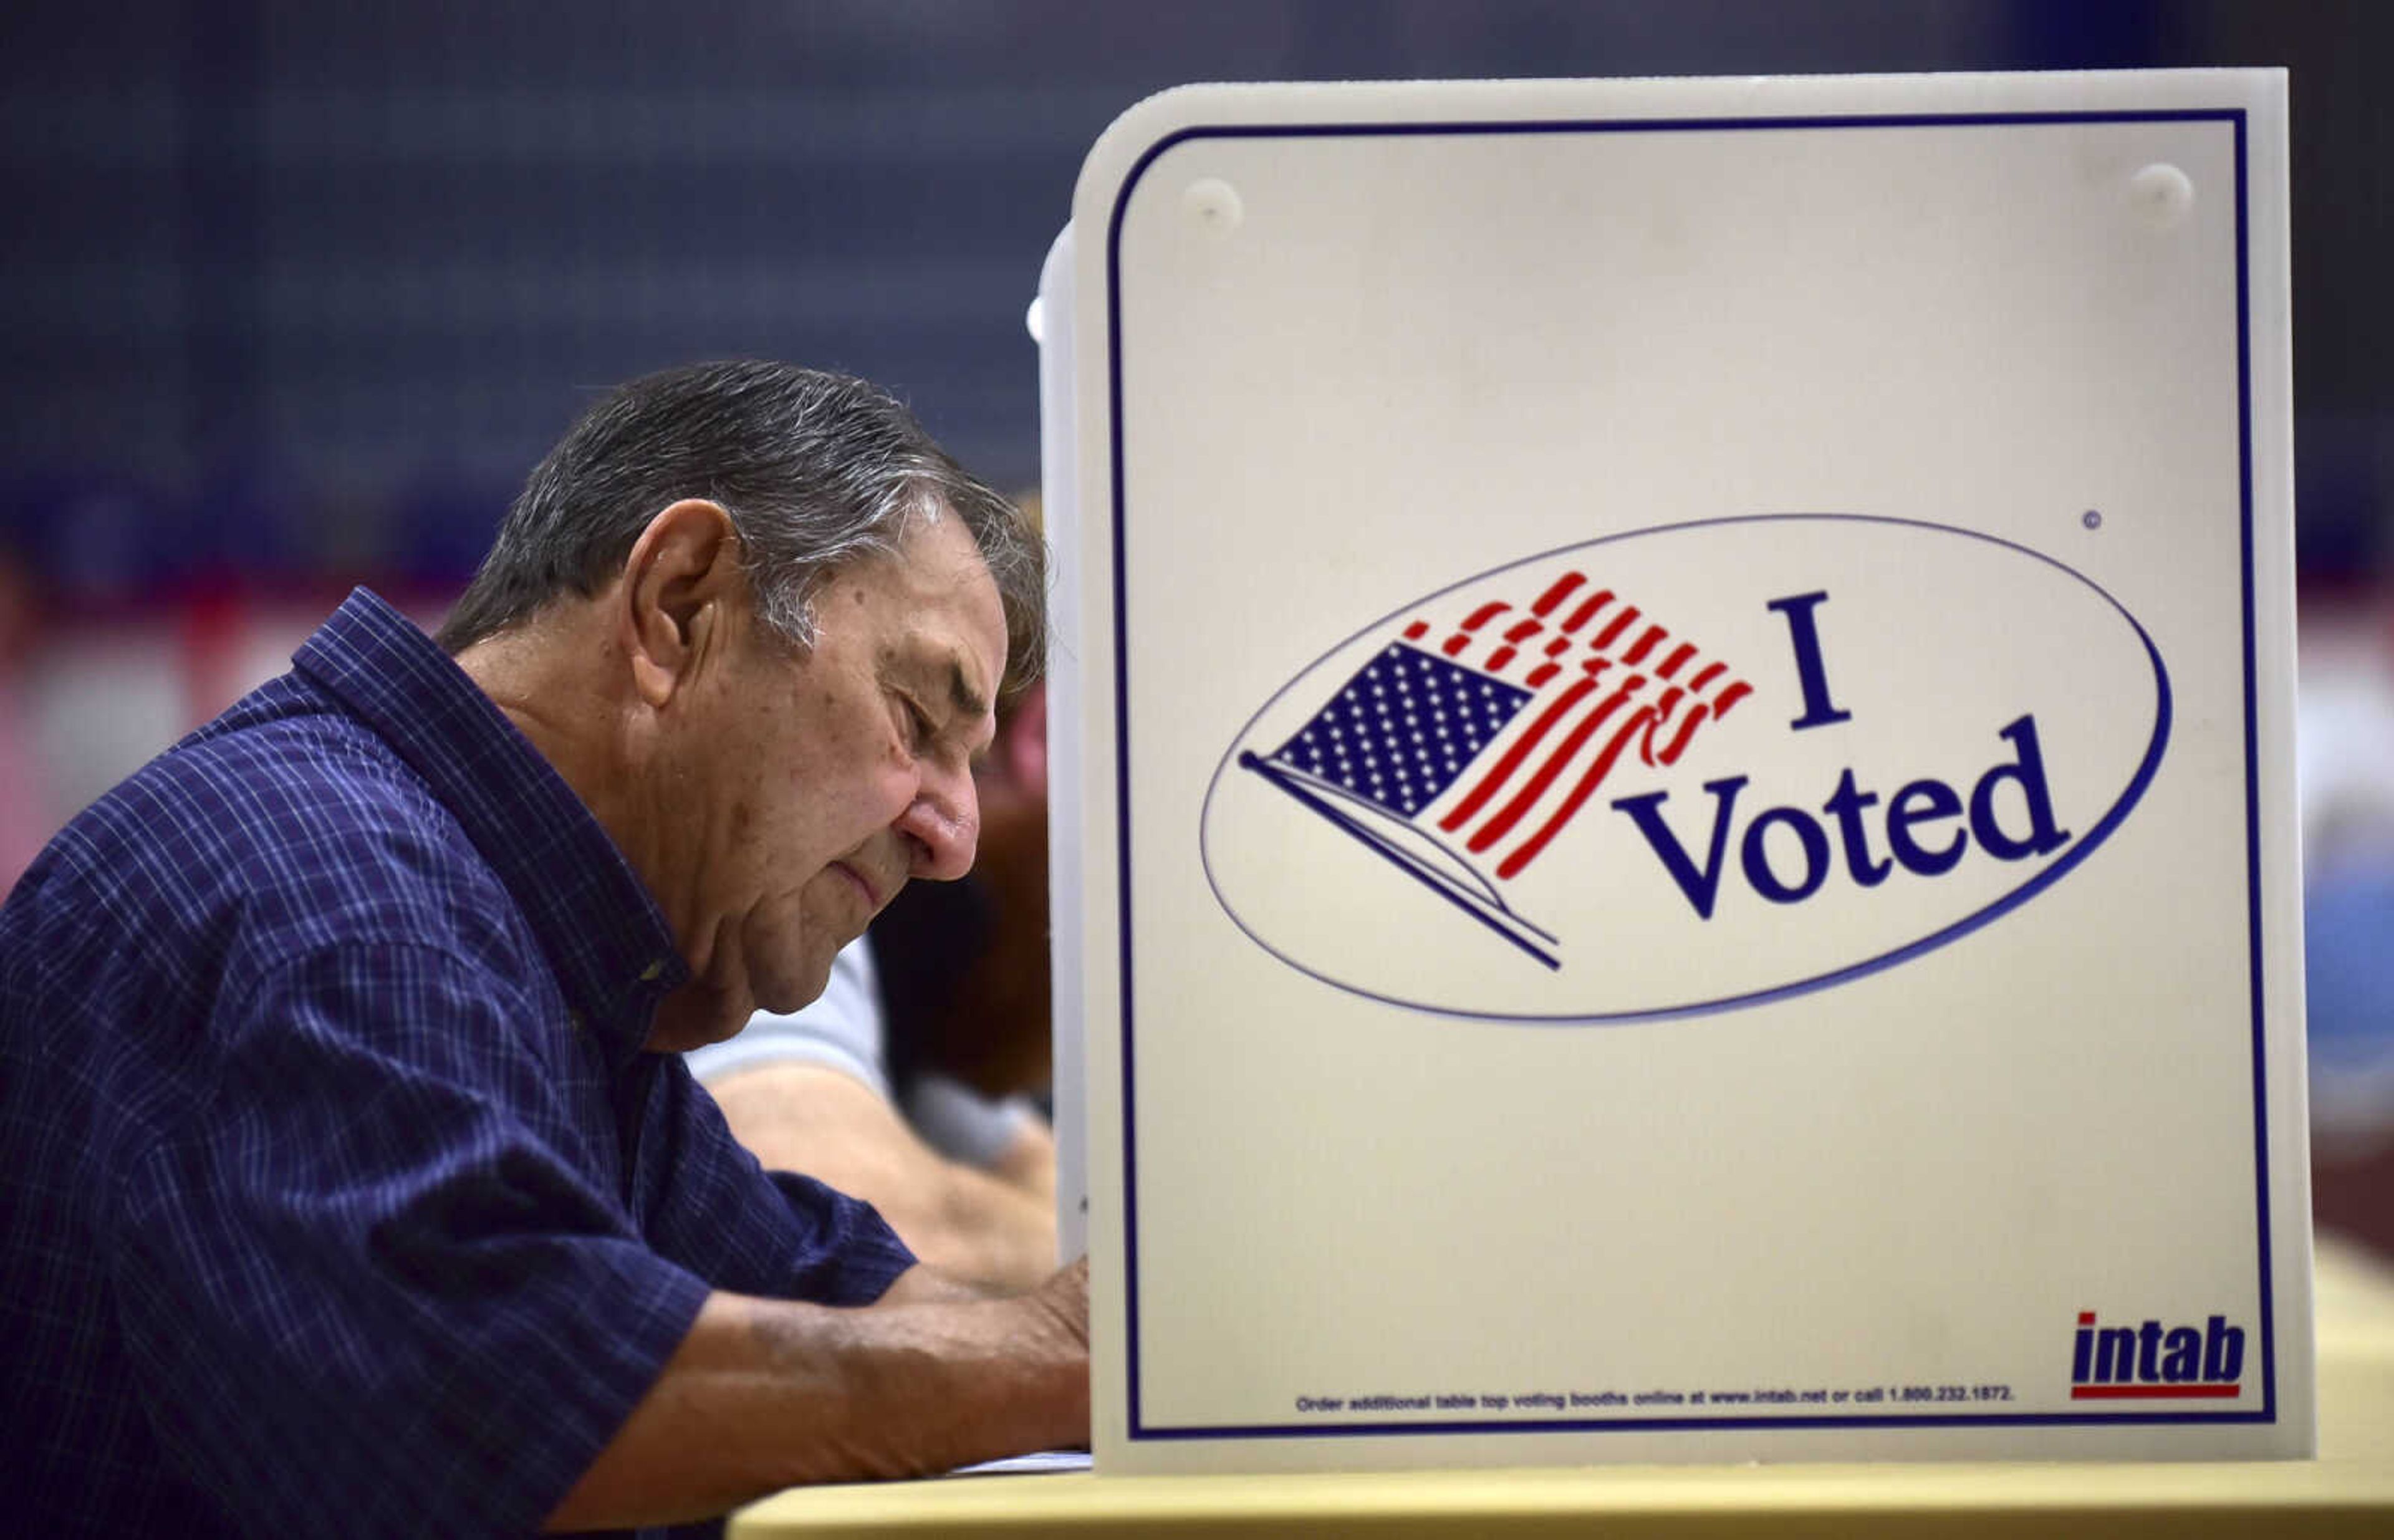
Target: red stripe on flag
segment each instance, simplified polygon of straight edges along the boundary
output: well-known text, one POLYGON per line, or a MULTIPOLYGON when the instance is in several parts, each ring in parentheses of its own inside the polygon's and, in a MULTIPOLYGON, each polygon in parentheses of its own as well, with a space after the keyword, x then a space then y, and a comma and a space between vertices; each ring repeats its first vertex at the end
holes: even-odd
POLYGON ((1505 634, 1506 640, 1517 643, 1545 629, 1543 621, 1532 618, 1523 620, 1508 629, 1505 634))
POLYGON ((1616 597, 1611 589, 1600 590, 1583 602, 1563 624, 1562 630, 1567 635, 1576 633, 1594 614, 1616 597))
POLYGON ((1559 578, 1532 604, 1532 614, 1541 617, 1547 615, 1562 599, 1586 581, 1584 574, 1572 570, 1559 578))
POLYGON ((1717 719, 1725 717, 1730 708, 1746 696, 1752 693, 1752 688, 1743 681, 1736 681, 1725 690, 1712 704, 1713 714, 1717 719))
POLYGON ((1645 682, 1644 676, 1633 675, 1572 731, 1508 804, 1470 836, 1467 849, 1479 854, 1504 836, 1528 812, 1591 736, 1645 682))
POLYGON ((1568 637, 1557 637, 1549 641, 1544 649, 1545 654, 1550 658, 1559 656, 1572 645, 1568 637))
POLYGON ((1510 604, 1503 601, 1492 601, 1481 606, 1467 616, 1462 625, 1442 645, 1441 651, 1447 657, 1454 657, 1467 645, 1470 636, 1483 626, 1494 616, 1510 609, 1510 604))
POLYGON ((2160 1384, 2075 1385, 2071 1391, 2072 1400, 2231 1399, 2241 1395, 2240 1386, 2233 1384, 2202 1383, 2165 1383, 2160 1384))
POLYGON ((1536 857, 1559 830, 1566 825, 1607 776, 1634 734, 1655 720, 1651 706, 1638 711, 1615 734, 1553 816, 1531 837, 1506 856, 1495 870, 1499 879, 1510 879, 1536 857))
POLYGON ((1638 640, 1622 658, 1624 663, 1635 665, 1642 662, 1667 636, 1666 630, 1659 625, 1652 625, 1643 633, 1638 640))
POLYGON ((1700 691, 1705 688, 1728 667, 1724 663, 1716 662, 1707 665, 1690 681, 1689 689, 1700 691))
POLYGON ((1600 650, 1609 647, 1618 636, 1639 618, 1640 611, 1635 606, 1629 606, 1591 640, 1590 646, 1600 650))
POLYGON ((1708 715, 1707 708, 1701 704, 1691 708, 1690 715, 1682 720, 1679 730, 1667 746, 1657 754, 1656 760, 1663 766, 1673 766, 1683 753, 1695 730, 1708 715))
POLYGON ((1487 659, 1484 665, 1486 671, 1493 673, 1501 671, 1516 655, 1516 649, 1508 645, 1500 648, 1487 659))
POLYGON ((1404 638, 1408 640, 1417 640, 1427 634, 1428 627, 1427 622, 1418 619, 1408 625, 1403 634, 1404 638))
POLYGON ((1552 662, 1547 662, 1535 668, 1526 677, 1524 683, 1532 690, 1541 687, 1559 672, 1559 665, 1552 662))
POLYGON ((1467 795, 1465 799, 1440 820, 1440 829, 1452 834, 1476 814, 1569 708, 1596 687, 1592 678, 1582 678, 1567 688, 1467 795))
POLYGON ((1682 643, 1670 653, 1657 671, 1660 677, 1666 679, 1674 678, 1678 670, 1691 659, 1697 651, 1693 644, 1682 643))

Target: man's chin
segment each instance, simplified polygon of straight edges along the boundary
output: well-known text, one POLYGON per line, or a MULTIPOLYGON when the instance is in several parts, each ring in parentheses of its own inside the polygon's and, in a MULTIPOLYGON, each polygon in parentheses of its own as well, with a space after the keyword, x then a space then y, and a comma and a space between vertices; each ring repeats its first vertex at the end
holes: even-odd
POLYGON ((756 994, 756 1008, 776 1014, 788 1014, 802 1009, 821 997, 828 984, 831 967, 830 958, 818 960, 810 959, 790 974, 751 981, 756 994))
POLYGON ((696 979, 667 995, 659 1005, 643 1048, 652 1052, 685 1052, 732 1037, 744 1028, 753 1013, 745 997, 696 979))

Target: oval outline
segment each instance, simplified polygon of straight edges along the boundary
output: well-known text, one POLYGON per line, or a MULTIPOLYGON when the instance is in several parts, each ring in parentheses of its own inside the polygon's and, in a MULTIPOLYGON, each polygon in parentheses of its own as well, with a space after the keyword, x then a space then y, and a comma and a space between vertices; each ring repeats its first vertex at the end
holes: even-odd
POLYGON ((1601 1026, 1676 1020, 1749 1008, 1834 988, 1906 963, 1969 935, 2029 902, 2068 874, 2111 836, 2142 798, 2165 755, 2173 721, 2173 702, 2167 668, 2155 643, 2139 621, 2101 585, 2052 556, 1997 535, 1924 520, 1869 514, 1782 512, 1728 516, 1635 530, 1547 549, 1482 572, 1407 601, 1349 634, 1309 661, 1241 725, 1216 768, 1199 813, 1198 845, 1201 866, 1216 902, 1236 928, 1258 947, 1296 971, 1349 994, 1430 1015, 1535 1026, 1601 1026), (1796 521, 1869 523, 1952 534, 2002 547, 2046 564, 2092 590, 2125 620, 2146 650, 2156 685, 2156 722, 2144 757, 2121 796, 2083 839, 2059 859, 1986 905, 1930 935, 1812 978, 1714 1000, 1627 1011, 1539 1015, 1435 1006, 1386 994, 1335 979, 1294 958, 1256 933, 1226 898, 1215 875, 1205 836, 1214 797, 1235 754, 1261 718, 1332 656, 1414 608, 1509 572, 1563 555, 1635 538, 1704 528, 1796 521))

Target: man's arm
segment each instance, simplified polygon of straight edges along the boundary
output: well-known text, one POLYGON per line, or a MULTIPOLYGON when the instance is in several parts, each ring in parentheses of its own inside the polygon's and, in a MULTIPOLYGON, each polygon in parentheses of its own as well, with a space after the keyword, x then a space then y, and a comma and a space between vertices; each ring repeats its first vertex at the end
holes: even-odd
POLYGON ((993 1159, 988 1168, 992 1176, 1035 1199, 1052 1225, 1056 1196, 1057 1153, 1053 1132, 1045 1121, 1026 1121, 1007 1145, 993 1159))
MULTIPOLYGON (((1047 1276, 1054 1267, 1056 1234, 1052 1202, 999 1178, 948 1160, 923 1142, 890 1105, 868 1086, 838 1070, 803 1061, 766 1064, 724 1074, 708 1086, 736 1138, 770 1168, 797 1171, 873 1204, 917 1257, 952 1273, 1014 1288, 1030 1288, 1047 1276)), ((1023 1158, 1033 1168, 1039 1164, 1033 1152, 1023 1158)))
POLYGON ((1047 1448, 1085 1447, 1089 1434, 1085 1263, 1075 1263, 1030 1294, 998 1300, 955 1299, 905 1273, 881 1304, 855 1310, 714 1293, 653 1386, 546 1522, 550 1530, 624 1528, 705 1518, 781 1488, 800 1483, 931 1474, 977 1461, 1047 1448))

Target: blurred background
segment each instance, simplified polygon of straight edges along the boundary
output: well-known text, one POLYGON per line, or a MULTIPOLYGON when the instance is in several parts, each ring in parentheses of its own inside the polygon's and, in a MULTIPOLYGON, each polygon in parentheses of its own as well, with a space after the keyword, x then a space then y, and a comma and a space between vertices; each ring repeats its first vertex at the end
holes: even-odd
POLYGON ((367 582, 430 623, 462 585, 521 476, 597 388, 675 362, 736 353, 839 366, 896 388, 967 465, 1006 488, 1037 484, 1036 359, 1022 319, 1086 147, 1140 96, 1183 81, 2282 65, 2291 70, 2303 783, 2318 1192, 2322 1218, 2394 1249, 2394 612, 2387 584, 2394 452, 2394 117, 2382 73, 2394 55, 2394 7, 2350 0, 1228 0, 1179 6, 1055 0, 680 0, 665 3, 321 0, 21 0, 0 17, 0 887, 82 804, 269 673, 355 582, 367 582))

